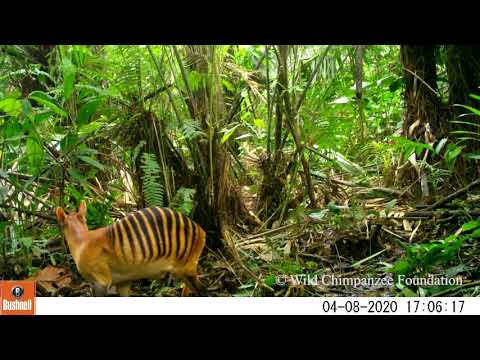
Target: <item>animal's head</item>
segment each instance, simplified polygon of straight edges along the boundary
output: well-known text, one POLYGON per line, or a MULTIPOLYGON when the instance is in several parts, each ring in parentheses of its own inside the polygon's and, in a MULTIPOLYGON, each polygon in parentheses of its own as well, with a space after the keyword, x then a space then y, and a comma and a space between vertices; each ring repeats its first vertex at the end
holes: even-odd
POLYGON ((63 230, 67 239, 74 235, 78 235, 83 232, 88 231, 86 220, 86 216, 87 210, 85 202, 81 201, 78 212, 73 212, 69 214, 66 213, 63 208, 58 207, 56 210, 56 214, 58 222, 63 228, 63 230))

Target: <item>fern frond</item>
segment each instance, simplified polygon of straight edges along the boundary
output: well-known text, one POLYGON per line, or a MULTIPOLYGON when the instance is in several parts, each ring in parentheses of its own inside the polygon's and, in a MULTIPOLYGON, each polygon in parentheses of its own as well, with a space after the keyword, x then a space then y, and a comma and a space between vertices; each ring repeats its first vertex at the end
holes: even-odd
POLYGON ((161 170, 159 165, 153 154, 147 153, 143 153, 142 159, 142 163, 141 167, 143 171, 142 181, 143 185, 144 198, 148 206, 164 206, 164 186, 161 181, 161 170))
POLYGON ((181 187, 177 192, 170 206, 174 209, 186 215, 190 215, 190 213, 193 207, 193 197, 195 193, 195 189, 185 188, 181 187))
POLYGON ((190 140, 190 141, 200 137, 205 136, 205 134, 201 129, 200 123, 199 122, 192 119, 185 119, 183 125, 182 129, 182 134, 186 140, 190 140))

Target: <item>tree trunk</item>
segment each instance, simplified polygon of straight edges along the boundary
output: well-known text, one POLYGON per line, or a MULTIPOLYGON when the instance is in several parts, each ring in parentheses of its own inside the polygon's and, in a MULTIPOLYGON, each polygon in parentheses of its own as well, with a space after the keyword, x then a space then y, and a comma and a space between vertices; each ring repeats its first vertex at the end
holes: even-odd
MULTIPOLYGON (((441 120, 440 111, 441 110, 440 101, 437 90, 437 83, 435 50, 435 46, 420 46, 402 45, 400 51, 401 61, 404 69, 405 89, 404 97, 405 107, 403 126, 403 135, 410 140, 433 144, 437 138, 446 133, 446 127, 441 120)), ((432 202, 432 196, 429 188, 427 176, 423 167, 418 164, 418 160, 413 153, 414 158, 410 159, 417 176, 420 180, 420 186, 423 201, 427 203, 432 202)), ((414 173, 407 174, 398 174, 403 181, 413 181, 414 173)), ((423 155, 423 160, 427 160, 428 152, 423 155)))
POLYGON ((221 144, 221 135, 219 131, 227 125, 224 121, 231 121, 227 114, 219 79, 219 66, 214 59, 215 53, 215 46, 186 46, 188 69, 199 72, 205 80, 192 95, 192 103, 193 117, 200 122, 202 130, 207 134, 207 139, 198 142, 198 159, 195 163, 195 173, 200 174, 196 188, 196 201, 198 205, 194 210, 193 218, 201 224, 207 232, 207 243, 209 247, 214 248, 222 247, 221 238, 226 225, 235 225, 242 221, 241 215, 245 215, 245 210, 238 187, 230 176, 231 165, 230 156, 227 150, 227 143, 221 144))
POLYGON ((417 140, 428 143, 433 141, 434 135, 438 135, 444 132, 441 125, 439 113, 440 111, 440 100, 438 96, 435 54, 435 46, 420 46, 402 45, 400 52, 402 64, 404 68, 405 90, 404 98, 405 104, 405 109, 403 125, 403 135, 407 138, 413 140, 417 140))
POLYGON ((365 48, 365 44, 356 46, 355 59, 355 76, 356 98, 357 106, 359 114, 359 118, 358 121, 360 137, 360 142, 363 143, 365 134, 365 118, 363 106, 363 61, 365 48))
MULTIPOLYGON (((449 87, 449 105, 451 118, 457 118, 461 115, 470 113, 470 111, 462 107, 454 105, 464 105, 479 109, 480 102, 470 97, 470 94, 480 95, 480 46, 446 45, 447 61, 447 71, 449 87)), ((460 177, 473 178, 477 177, 479 172, 478 168, 468 165, 464 159, 460 158, 456 165, 456 170, 460 177)), ((471 131, 478 134, 478 127, 473 125, 451 123, 450 130, 456 130, 471 131)), ((464 152, 474 152, 480 150, 480 142, 473 140, 467 140, 462 144, 467 146, 464 152)), ((462 121, 479 124, 479 117, 474 115, 470 115, 459 119, 462 121)), ((480 138, 480 135, 475 138, 480 138)))

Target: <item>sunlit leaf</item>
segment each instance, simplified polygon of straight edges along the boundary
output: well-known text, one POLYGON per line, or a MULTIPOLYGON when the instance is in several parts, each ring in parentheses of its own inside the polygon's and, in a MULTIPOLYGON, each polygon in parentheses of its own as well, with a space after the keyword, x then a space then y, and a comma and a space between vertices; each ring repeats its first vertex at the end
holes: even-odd
POLYGON ((41 91, 35 91, 30 94, 29 98, 36 101, 39 104, 45 106, 53 111, 59 115, 63 117, 67 117, 67 114, 56 102, 52 97, 45 93, 41 91))
POLYGON ((221 144, 225 143, 231 136, 235 131, 241 124, 237 124, 232 128, 226 131, 221 140, 221 144))
POLYGON ((78 113, 76 120, 77 124, 82 125, 86 124, 89 120, 92 115, 96 110, 100 104, 101 100, 97 98, 88 102, 81 107, 78 113))
POLYGON ((28 163, 32 171, 37 171, 41 165, 42 161, 43 161, 44 151, 43 147, 39 144, 36 138, 32 134, 27 138, 26 147, 26 151, 27 155, 28 163))
POLYGON ((62 60, 62 68, 64 84, 63 89, 63 96, 65 101, 69 99, 73 92, 76 72, 76 68, 75 66, 68 57, 64 57, 62 60))
POLYGON ((5 98, 7 99, 0 100, 0 110, 5 112, 6 113, 10 116, 17 116, 20 114, 22 107, 22 101, 17 99, 11 98, 5 98))
POLYGON ((104 165, 103 165, 99 162, 96 160, 86 156, 78 156, 78 158, 84 162, 97 168, 100 170, 104 171, 105 169, 104 165))

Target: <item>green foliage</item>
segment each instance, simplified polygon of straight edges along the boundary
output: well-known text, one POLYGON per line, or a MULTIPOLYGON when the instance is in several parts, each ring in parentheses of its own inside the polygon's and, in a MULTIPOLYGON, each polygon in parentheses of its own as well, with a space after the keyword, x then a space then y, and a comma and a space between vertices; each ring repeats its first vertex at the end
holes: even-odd
POLYGON ((466 146, 460 146, 453 144, 448 144, 445 152, 444 159, 446 165, 448 169, 448 170, 452 171, 454 167, 456 161, 458 157, 462 152, 465 147, 466 146))
POLYGON ((87 222, 89 229, 96 229, 107 225, 112 223, 112 218, 109 212, 111 208, 112 202, 110 197, 101 201, 97 201, 89 202, 87 208, 87 222))
POLYGON ((62 60, 62 68, 64 84, 63 91, 63 97, 66 102, 71 96, 73 94, 75 78, 76 74, 76 67, 68 57, 64 57, 62 60))
POLYGON ((199 122, 195 120, 191 119, 184 119, 183 123, 183 127, 181 129, 182 134, 184 139, 190 141, 204 137, 205 137, 205 133, 201 130, 201 126, 199 122))
POLYGON ((164 187, 161 181, 161 170, 156 159, 154 155, 149 153, 143 153, 142 160, 142 166, 143 174, 142 178, 143 186, 144 197, 146 202, 148 206, 163 206, 164 202, 164 187))
POLYGON ((394 267, 390 270, 397 276, 400 274, 410 276, 414 274, 424 274, 432 271, 433 266, 439 264, 445 265, 452 261, 465 241, 466 237, 464 236, 457 236, 451 235, 444 239, 424 244, 416 244, 409 247, 404 258, 396 263, 394 267))
MULTIPOLYGON (((461 266, 455 264, 459 259, 459 253, 464 243, 470 240, 480 238, 480 220, 474 220, 462 225, 461 232, 447 236, 446 238, 427 243, 415 244, 408 247, 405 254, 389 271, 393 273, 397 280, 401 274, 407 277, 424 277, 435 270, 439 271, 439 267, 443 268, 450 265, 461 266)), ((447 276, 453 276, 453 268, 444 271, 447 276)), ((399 285, 403 288, 403 283, 399 285)))
POLYGON ((411 155, 415 153, 417 158, 421 155, 423 151, 428 150, 434 152, 433 148, 430 144, 426 144, 421 142, 415 141, 410 140, 400 136, 397 136, 393 138, 396 147, 401 150, 405 158, 408 159, 411 155))
POLYGON ((190 214, 193 208, 194 204, 193 198, 195 193, 195 189, 184 188, 180 188, 175 195, 170 205, 170 207, 186 215, 190 214))

